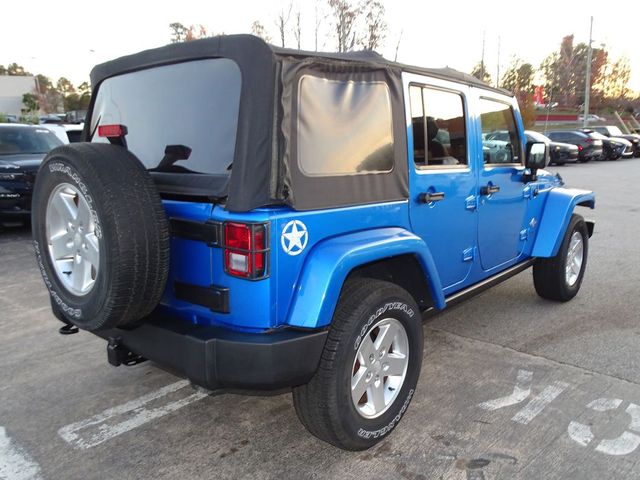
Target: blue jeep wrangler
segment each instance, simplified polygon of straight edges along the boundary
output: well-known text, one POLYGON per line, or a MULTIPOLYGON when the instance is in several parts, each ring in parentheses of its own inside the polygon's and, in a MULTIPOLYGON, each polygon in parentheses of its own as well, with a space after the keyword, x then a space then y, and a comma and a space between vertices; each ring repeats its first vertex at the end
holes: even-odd
POLYGON ((534 289, 544 298, 566 302, 579 292, 594 224, 573 213, 575 205, 594 207, 593 192, 566 188, 560 178, 544 171, 549 155, 545 143, 526 143, 516 100, 508 93, 451 69, 424 69, 390 62, 374 53, 322 54, 275 48, 250 35, 231 35, 157 48, 96 66, 91 73, 93 92, 83 142, 57 148, 47 156, 37 176, 33 206, 33 236, 37 259, 56 317, 65 323, 64 334, 84 329, 108 340, 108 360, 115 366, 149 359, 207 389, 273 390, 291 387, 297 416, 312 434, 339 447, 353 450, 366 449, 387 436, 400 421, 414 395, 423 357, 422 312, 442 309, 533 266, 534 289), (489 139, 497 131, 510 140, 497 145, 489 139))

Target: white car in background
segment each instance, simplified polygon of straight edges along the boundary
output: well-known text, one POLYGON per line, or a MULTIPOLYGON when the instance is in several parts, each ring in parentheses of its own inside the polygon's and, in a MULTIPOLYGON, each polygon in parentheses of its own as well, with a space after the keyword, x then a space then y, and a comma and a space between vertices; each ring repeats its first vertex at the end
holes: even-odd
POLYGON ((38 126, 46 129, 50 131, 55 134, 57 138, 65 144, 70 143, 66 130, 62 124, 49 123, 39 124, 38 126))
POLYGON ((64 124, 63 126, 66 132, 66 134, 70 143, 80 142, 81 140, 82 133, 84 129, 84 122, 74 124, 64 124))
MULTIPOLYGON (((589 121, 605 121, 607 120, 603 117, 593 114, 588 114, 587 119, 589 121)), ((583 121, 584 119, 584 115, 582 114, 580 115, 578 115, 578 121, 583 121)))
POLYGON ((73 143, 81 141, 81 137, 84 127, 84 123, 76 124, 59 124, 49 123, 38 125, 41 127, 46 128, 56 134, 57 137, 66 144, 73 143))

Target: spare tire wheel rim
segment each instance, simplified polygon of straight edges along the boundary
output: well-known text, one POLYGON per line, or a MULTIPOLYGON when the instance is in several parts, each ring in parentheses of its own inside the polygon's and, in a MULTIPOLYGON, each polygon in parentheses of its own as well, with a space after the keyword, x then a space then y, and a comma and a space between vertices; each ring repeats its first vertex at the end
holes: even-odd
POLYGON ((568 251, 566 258, 565 269, 565 278, 568 286, 573 287, 576 283, 580 274, 582 266, 584 254, 584 241, 581 233, 575 230, 570 239, 568 251))
POLYGON ((402 323, 394 318, 385 318, 375 323, 362 338, 355 357, 352 369, 351 386, 351 399, 356 410, 363 418, 372 419, 378 417, 386 412, 396 399, 403 385, 407 372, 409 360, 409 343, 407 333, 402 323))
POLYGON ((98 275, 100 264, 100 243, 95 231, 96 223, 89 204, 83 194, 74 186, 68 183, 64 183, 57 186, 52 192, 47 203, 46 214, 46 234, 49 258, 58 279, 69 292, 76 296, 85 296, 93 289, 98 275))

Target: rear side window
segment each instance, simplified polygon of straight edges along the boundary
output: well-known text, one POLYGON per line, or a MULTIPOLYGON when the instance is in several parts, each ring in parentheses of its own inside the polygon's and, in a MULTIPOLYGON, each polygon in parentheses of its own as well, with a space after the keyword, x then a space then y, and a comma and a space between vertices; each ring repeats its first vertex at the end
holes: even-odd
POLYGON ((520 142, 514 114, 512 107, 508 104, 484 98, 480 99, 482 133, 483 143, 483 156, 485 164, 512 164, 521 162, 520 142))
POLYGON ((417 168, 447 168, 467 165, 467 137, 466 133, 463 97, 457 93, 426 87, 410 86, 410 98, 412 122, 414 162, 417 168))
POLYGON ((173 64, 129 73, 106 79, 99 87, 92 114, 90 131, 94 142, 107 142, 105 138, 99 138, 96 132, 99 125, 119 124, 126 125, 128 132, 126 138, 128 148, 137 156, 148 169, 165 172, 219 174, 229 174, 234 157, 240 98, 241 74, 236 63, 229 59, 219 58, 173 64), (170 159, 163 162, 166 146, 181 145, 192 149, 188 159, 170 159))
POLYGON ((297 136, 297 157, 300 170, 305 176, 331 176, 389 172, 393 169, 393 130, 390 95, 386 82, 338 80, 305 75, 300 80, 298 91, 297 136))

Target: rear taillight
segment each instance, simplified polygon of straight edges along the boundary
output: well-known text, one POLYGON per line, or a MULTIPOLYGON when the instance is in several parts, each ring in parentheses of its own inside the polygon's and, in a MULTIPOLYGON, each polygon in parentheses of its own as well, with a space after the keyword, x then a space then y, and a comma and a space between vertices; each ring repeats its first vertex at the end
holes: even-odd
POLYGON ((581 145, 579 145, 577 146, 579 151, 582 151, 583 150, 583 146, 581 145))
POLYGON ((593 139, 592 138, 588 138, 584 141, 586 141, 586 143, 592 143, 593 141, 593 139))
POLYGON ((127 130, 126 126, 118 124, 113 124, 109 125, 102 125, 98 126, 98 137, 115 138, 119 138, 123 137, 127 134, 127 130))
POLYGON ((227 221, 224 225, 224 268, 227 273, 234 276, 251 279, 259 279, 268 276, 268 269, 267 224, 247 224, 227 221))

